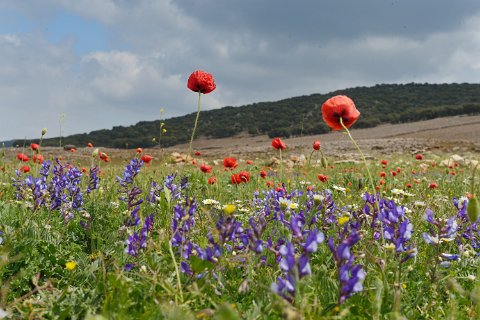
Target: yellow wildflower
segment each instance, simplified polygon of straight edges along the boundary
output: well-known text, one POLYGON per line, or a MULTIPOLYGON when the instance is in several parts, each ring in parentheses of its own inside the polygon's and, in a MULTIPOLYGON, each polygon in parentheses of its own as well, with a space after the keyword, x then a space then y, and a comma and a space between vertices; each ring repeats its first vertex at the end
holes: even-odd
POLYGON ((232 204, 227 204, 223 206, 223 212, 228 215, 233 213, 236 209, 236 206, 232 204))
POLYGON ((70 271, 75 269, 77 264, 75 261, 68 261, 70 262, 66 262, 65 266, 67 270, 71 270, 70 271))

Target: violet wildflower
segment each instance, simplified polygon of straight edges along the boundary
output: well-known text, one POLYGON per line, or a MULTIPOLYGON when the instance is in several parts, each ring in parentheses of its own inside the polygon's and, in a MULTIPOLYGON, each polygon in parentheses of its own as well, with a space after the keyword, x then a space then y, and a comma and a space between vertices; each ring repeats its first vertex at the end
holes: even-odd
POLYGON ((333 238, 328 238, 328 245, 335 258, 339 279, 339 298, 338 303, 341 304, 354 294, 363 290, 363 281, 366 275, 366 274, 360 265, 354 265, 355 256, 351 251, 352 246, 356 244, 361 239, 355 229, 351 234, 347 236, 335 247, 333 238))
POLYGON ((99 177, 98 179, 99 168, 98 166, 92 167, 94 166, 90 167, 89 176, 89 182, 88 186, 85 193, 90 194, 93 190, 97 190, 98 189, 99 177))
POLYGON ((130 213, 130 216, 125 220, 124 225, 127 226, 135 226, 139 224, 140 220, 138 216, 138 213, 140 209, 140 205, 143 201, 143 199, 139 199, 138 196, 142 193, 141 189, 134 185, 134 180, 143 165, 143 161, 136 158, 133 158, 128 165, 124 169, 122 177, 116 177, 120 184, 120 188, 119 192, 123 195, 120 198, 120 200, 127 202, 127 209, 130 213))

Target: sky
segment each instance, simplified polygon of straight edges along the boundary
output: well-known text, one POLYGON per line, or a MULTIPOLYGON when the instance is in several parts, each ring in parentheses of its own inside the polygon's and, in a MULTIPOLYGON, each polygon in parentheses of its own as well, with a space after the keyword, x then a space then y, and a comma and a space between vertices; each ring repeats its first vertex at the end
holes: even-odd
POLYGON ((0 140, 39 138, 43 128, 47 129, 47 137, 88 132, 120 125, 127 126, 142 121, 159 120, 197 111, 197 94, 186 88, 188 76, 195 70, 203 70, 213 74, 217 87, 212 93, 202 96, 202 110, 284 99, 291 97, 384 83, 449 83, 456 82, 480 83, 480 0, 308 0, 300 1, 268 0, 27 0, 0 0, 0 140))

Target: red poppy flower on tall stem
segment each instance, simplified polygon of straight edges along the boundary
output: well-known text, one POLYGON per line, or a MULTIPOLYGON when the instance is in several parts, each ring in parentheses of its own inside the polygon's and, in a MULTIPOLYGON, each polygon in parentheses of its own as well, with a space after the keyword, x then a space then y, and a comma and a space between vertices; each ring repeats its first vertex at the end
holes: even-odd
POLYGON ((286 145, 281 139, 277 137, 272 140, 272 147, 273 147, 278 150, 280 150, 278 149, 284 150, 286 149, 286 145))
POLYGON ((317 141, 314 141, 313 145, 313 149, 317 151, 320 150, 321 144, 319 140, 315 140, 317 141))
POLYGON ((33 143, 32 143, 30 147, 31 147, 31 150, 36 151, 40 148, 39 144, 33 143))
POLYGON ((213 76, 209 73, 205 72, 201 70, 197 70, 192 73, 188 78, 187 87, 191 90, 195 92, 204 93, 202 94, 207 94, 211 92, 216 89, 216 85, 213 76))
POLYGON ((187 87, 191 90, 198 93, 198 108, 190 141, 187 156, 187 160, 190 156, 192 151, 192 146, 198 122, 201 104, 201 94, 207 94, 211 92, 216 89, 216 85, 213 77, 211 74, 201 70, 195 70, 189 77, 187 83, 187 87))
POLYGON ((329 127, 333 130, 341 130, 345 128, 343 127, 349 128, 359 119, 360 113, 356 108, 354 103, 349 97, 342 95, 337 95, 325 101, 321 108, 322 115, 324 120, 329 127))

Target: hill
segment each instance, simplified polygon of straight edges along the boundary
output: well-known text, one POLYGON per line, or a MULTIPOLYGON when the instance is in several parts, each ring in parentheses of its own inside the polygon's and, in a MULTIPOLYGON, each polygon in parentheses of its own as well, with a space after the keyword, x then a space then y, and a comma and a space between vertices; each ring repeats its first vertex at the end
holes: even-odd
MULTIPOLYGON (((326 99, 339 94, 347 95, 354 100, 361 116, 354 127, 359 128, 375 127, 380 124, 391 123, 391 124, 417 121, 455 115, 480 113, 480 84, 420 84, 411 83, 407 84, 383 84, 370 87, 358 87, 335 91, 327 94, 315 94, 296 97, 273 102, 261 102, 238 107, 229 106, 219 109, 202 111, 196 136, 208 138, 225 138, 244 133, 251 135, 267 135, 271 137, 292 137, 325 133, 331 131, 323 122, 319 108, 326 99)), ((84 146, 88 141, 100 146, 118 148, 155 147, 159 142, 164 148, 189 141, 196 113, 186 115, 167 119, 162 121, 167 132, 159 137, 160 121, 143 121, 129 127, 117 126, 109 130, 105 129, 82 134, 76 134, 62 138, 62 144, 84 146)), ((59 138, 50 138, 43 141, 43 146, 59 146, 59 138)), ((23 141, 17 141, 16 144, 23 144, 23 141)))

